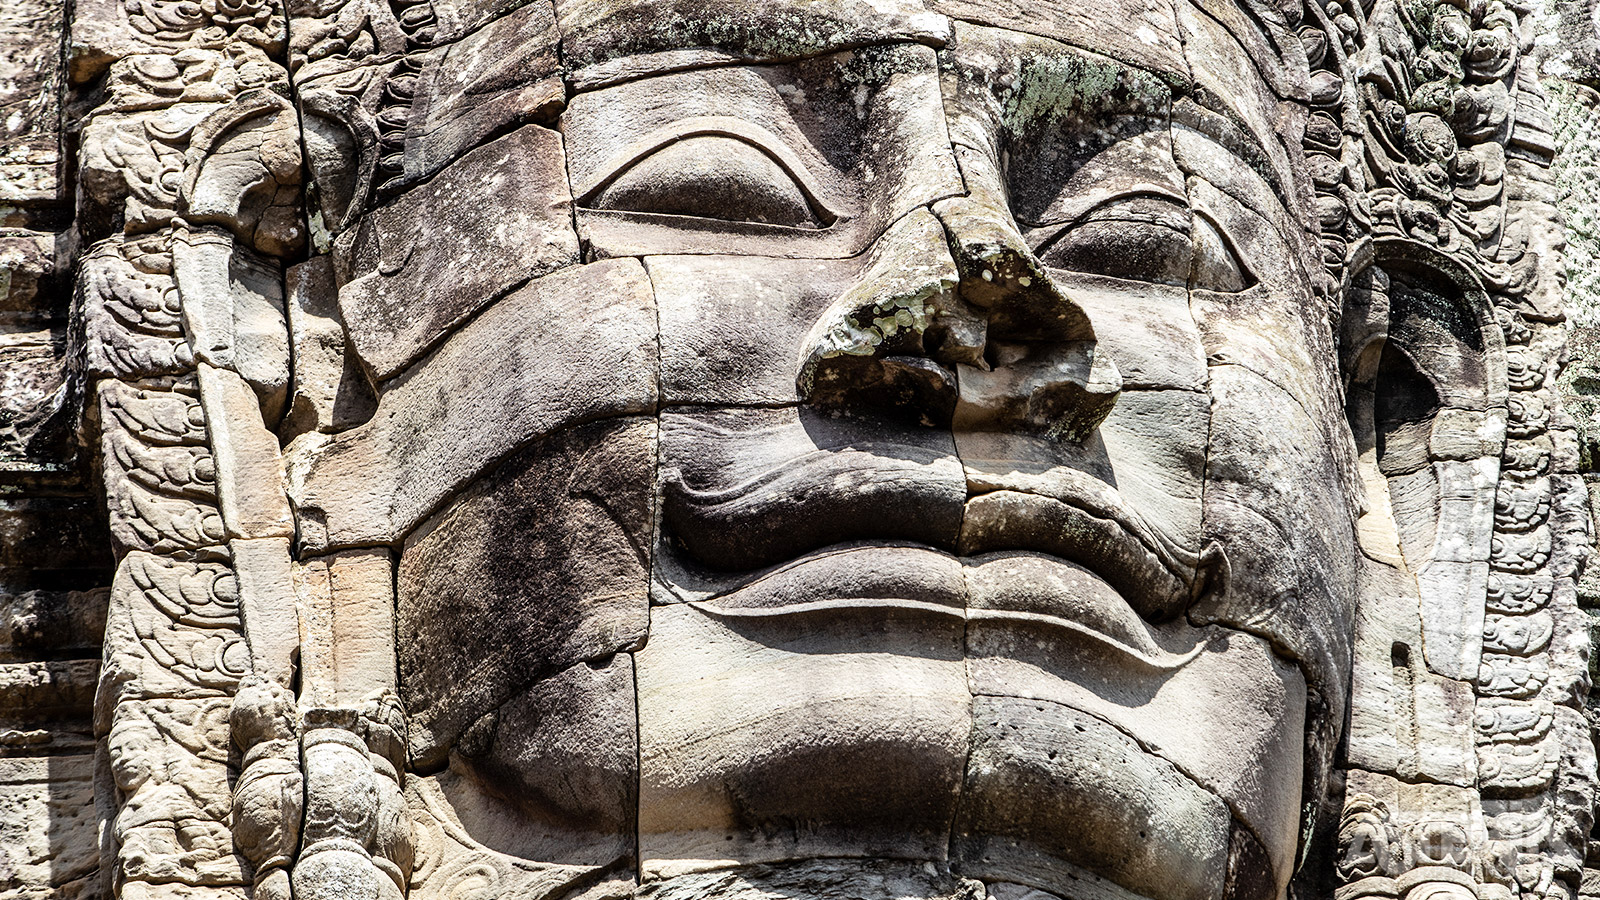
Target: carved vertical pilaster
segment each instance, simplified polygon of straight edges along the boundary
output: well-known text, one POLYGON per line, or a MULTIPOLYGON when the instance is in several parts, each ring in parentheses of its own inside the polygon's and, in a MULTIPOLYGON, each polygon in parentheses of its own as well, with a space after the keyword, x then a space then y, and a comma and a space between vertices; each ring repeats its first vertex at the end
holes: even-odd
POLYGON ((281 257, 298 255, 304 232, 299 205, 299 140, 287 102, 285 19, 278 0, 248 0, 204 6, 172 0, 83 0, 69 40, 74 82, 104 81, 103 103, 87 115, 81 140, 79 220, 92 246, 78 272, 78 330, 97 402, 104 484, 118 558, 97 714, 109 771, 105 864, 116 896, 248 896, 288 899, 287 869, 297 842, 301 802, 297 716, 288 690, 296 632, 288 550, 292 526, 284 502, 271 509, 276 443, 267 427, 288 377, 282 306, 281 257), (232 338, 226 357, 215 342, 219 333, 232 338))
POLYGON ((229 810, 230 750, 227 727, 228 699, 251 666, 239 619, 238 591, 216 495, 215 468, 190 357, 178 319, 178 298, 164 231, 136 238, 113 238, 92 249, 79 273, 79 311, 100 426, 103 480, 119 562, 111 597, 96 720, 105 748, 113 801, 103 858, 113 888, 127 898, 174 884, 242 897, 245 865, 233 852, 229 810))
MULTIPOLYGON (((1572 590, 1590 535, 1572 430, 1552 387, 1564 359, 1562 231, 1549 169, 1555 150, 1534 62, 1522 57, 1529 44, 1525 5, 1500 0, 1462 4, 1441 2, 1361 3, 1307 4, 1308 19, 1320 19, 1320 35, 1301 30, 1314 68, 1320 59, 1339 59, 1347 96, 1359 90, 1362 121, 1341 144, 1362 150, 1362 180, 1322 179, 1318 186, 1324 228, 1358 222, 1369 239, 1457 270, 1463 291, 1482 286, 1494 318, 1483 353, 1493 366, 1503 348, 1504 372, 1489 372, 1506 423, 1493 488, 1474 487, 1472 496, 1493 501, 1493 517, 1486 547, 1460 556, 1489 574, 1435 598, 1434 625, 1481 621, 1481 633, 1447 633, 1455 650, 1447 676, 1470 691, 1472 750, 1466 778, 1450 789, 1420 785, 1460 807, 1428 824, 1356 791, 1347 792, 1340 853, 1353 862, 1340 864, 1340 896, 1472 893, 1479 897, 1568 898, 1578 887, 1595 776, 1593 746, 1576 736, 1587 683, 1587 636, 1572 590), (1381 862, 1362 848, 1375 830, 1390 829, 1397 843, 1381 862), (1361 201, 1340 210, 1331 198, 1348 186, 1362 189, 1361 201), (1379 54, 1395 77, 1374 77, 1379 54)), ((1430 669, 1440 643, 1424 621, 1430 669)), ((1326 127, 1307 132, 1308 149, 1314 137, 1334 134, 1326 127)), ((1352 785, 1367 774, 1351 769, 1352 785)))

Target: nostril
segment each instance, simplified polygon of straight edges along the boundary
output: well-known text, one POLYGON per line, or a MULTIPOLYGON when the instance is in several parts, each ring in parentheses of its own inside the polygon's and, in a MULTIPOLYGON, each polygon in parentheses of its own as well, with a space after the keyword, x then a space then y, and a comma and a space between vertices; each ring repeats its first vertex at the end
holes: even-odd
POLYGON ((797 378, 798 395, 807 402, 838 409, 876 408, 928 424, 947 424, 954 407, 956 388, 954 366, 981 364, 988 322, 956 299, 954 289, 959 275, 943 246, 943 230, 931 212, 911 213, 881 238, 858 281, 830 305, 807 338, 797 378))
POLYGON ((988 324, 986 317, 971 310, 966 304, 951 296, 945 299, 935 311, 930 325, 924 337, 925 352, 934 359, 948 366, 963 365, 986 369, 988 364, 985 358, 988 324))
POLYGON ((992 341, 986 349, 987 371, 961 370, 953 424, 960 431, 1030 432, 1061 441, 1082 442, 1094 432, 1111 411, 1121 393, 1121 377, 1109 355, 1098 352, 1095 343, 1084 341, 1045 343, 992 341))

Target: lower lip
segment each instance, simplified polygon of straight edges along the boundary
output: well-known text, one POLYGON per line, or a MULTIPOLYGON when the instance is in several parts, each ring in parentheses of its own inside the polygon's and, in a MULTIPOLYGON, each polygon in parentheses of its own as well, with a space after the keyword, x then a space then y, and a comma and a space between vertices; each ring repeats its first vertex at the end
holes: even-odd
POLYGON ((1106 581, 1080 565, 1038 552, 1008 551, 963 558, 922 546, 881 544, 820 550, 763 573, 735 589, 724 592, 681 591, 678 598, 717 618, 745 619, 837 614, 850 609, 890 609, 1014 626, 1025 631, 1041 630, 1101 652, 1109 652, 1154 669, 1176 668, 1189 661, 1197 650, 1177 655, 1161 647, 1150 627, 1106 581))

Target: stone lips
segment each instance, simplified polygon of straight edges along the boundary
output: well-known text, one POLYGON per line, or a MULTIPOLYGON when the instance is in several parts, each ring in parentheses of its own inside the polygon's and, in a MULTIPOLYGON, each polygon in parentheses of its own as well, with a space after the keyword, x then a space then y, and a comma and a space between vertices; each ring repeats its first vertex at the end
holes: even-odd
MULTIPOLYGON (((1165 621, 1182 612, 1198 579, 1195 560, 1181 561, 1172 549, 1163 547, 1111 489, 1065 491, 1049 497, 996 487, 965 498, 937 480, 917 478, 920 469, 939 459, 925 447, 866 447, 847 451, 815 451, 722 489, 697 490, 669 474, 663 492, 663 526, 690 561, 719 570, 749 569, 786 562, 791 576, 803 565, 778 558, 781 554, 816 549, 814 541, 846 538, 918 541, 970 557, 1001 550, 1033 550, 1082 566, 1117 589, 1131 608, 1152 621, 1165 621), (954 541, 948 524, 961 522, 954 541), (827 522, 826 531, 817 531, 816 522, 827 522)), ((827 588, 820 586, 818 601, 827 601, 827 588)))

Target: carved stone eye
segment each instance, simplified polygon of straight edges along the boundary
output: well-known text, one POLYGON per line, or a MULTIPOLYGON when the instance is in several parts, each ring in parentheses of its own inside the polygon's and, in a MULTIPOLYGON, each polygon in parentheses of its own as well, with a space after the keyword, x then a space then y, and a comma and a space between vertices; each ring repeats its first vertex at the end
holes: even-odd
POLYGON ((661 148, 615 176, 588 204, 594 209, 663 214, 816 229, 829 225, 791 174, 771 154, 741 139, 703 134, 683 139, 661 148))
POLYGON ((1204 217, 1196 216, 1193 222, 1194 264, 1189 287, 1222 293, 1232 293, 1242 291, 1254 285, 1256 281, 1221 232, 1204 217))
POLYGON ((1047 267, 1130 280, 1160 283, 1221 292, 1239 292, 1254 282, 1218 230, 1204 219, 1192 215, 1188 208, 1166 198, 1138 197, 1102 206, 1063 230, 1036 251, 1047 267))

